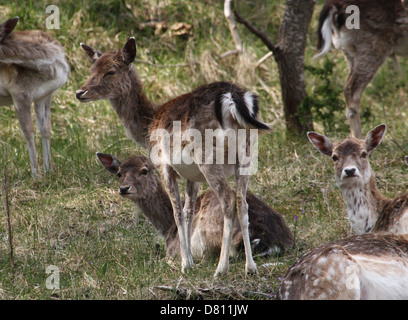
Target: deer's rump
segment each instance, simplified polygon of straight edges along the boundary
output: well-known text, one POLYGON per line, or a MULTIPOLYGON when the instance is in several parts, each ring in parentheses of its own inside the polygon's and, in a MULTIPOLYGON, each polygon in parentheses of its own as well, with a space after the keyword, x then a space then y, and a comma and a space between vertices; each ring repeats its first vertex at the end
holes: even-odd
POLYGON ((224 82, 215 82, 198 88, 189 93, 181 95, 160 106, 154 117, 150 130, 159 129, 166 129, 171 133, 174 121, 181 121, 182 130, 187 128, 187 125, 193 125, 194 128, 204 127, 210 129, 215 129, 221 126, 225 128, 225 124, 231 122, 231 117, 242 127, 250 127, 268 131, 269 127, 256 119, 259 110, 258 103, 256 96, 232 83, 224 82), (214 123, 214 118, 218 119, 218 123, 214 123), (191 119, 196 119, 193 124, 191 119))

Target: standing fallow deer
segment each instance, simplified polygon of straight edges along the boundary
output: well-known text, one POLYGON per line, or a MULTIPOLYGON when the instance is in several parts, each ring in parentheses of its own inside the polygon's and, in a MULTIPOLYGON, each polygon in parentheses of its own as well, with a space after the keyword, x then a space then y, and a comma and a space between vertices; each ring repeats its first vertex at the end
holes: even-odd
POLYGON ((42 138, 44 171, 49 171, 51 159, 50 148, 51 114, 51 102, 53 94, 67 81, 69 74, 69 66, 65 58, 64 50, 58 41, 42 31, 25 31, 13 32, 19 18, 17 17, 0 24, 0 106, 14 104, 21 130, 26 140, 30 158, 32 176, 37 176, 38 165, 33 122, 31 114, 31 106, 33 102, 36 116, 36 122, 42 138))
POLYGON ((342 50, 348 62, 349 72, 344 91, 346 103, 346 116, 350 123, 351 131, 355 138, 362 138, 362 132, 360 118, 360 102, 364 90, 388 56, 393 55, 408 56, 408 17, 406 9, 400 0, 330 0, 324 6, 320 14, 318 32, 318 49, 322 51, 315 57, 319 57, 329 52, 332 40, 336 48, 342 50))
POLYGON ((400 235, 389 233, 368 233, 361 235, 356 235, 327 244, 322 245, 303 255, 287 272, 282 280, 277 293, 277 298, 283 300, 313 300, 317 299, 324 300, 364 300, 385 299, 389 300, 402 299, 408 299, 408 234, 400 235))
POLYGON ((89 79, 76 93, 76 98, 82 102, 103 99, 108 99, 121 120, 129 137, 145 148, 157 151, 151 158, 159 170, 163 179, 166 191, 169 195, 179 236, 182 262, 182 271, 193 267, 193 258, 191 252, 191 230, 195 204, 200 182, 207 182, 218 198, 224 215, 224 230, 219 263, 214 276, 227 273, 229 264, 229 258, 234 220, 237 215, 241 228, 246 256, 246 273, 257 273, 257 268, 252 256, 248 227, 248 206, 246 200, 246 194, 249 177, 247 169, 250 163, 242 161, 238 149, 244 149, 246 154, 251 154, 251 142, 248 134, 242 146, 228 142, 221 148, 214 146, 215 139, 211 139, 210 144, 205 143, 207 149, 210 145, 216 152, 202 152, 204 144, 200 141, 182 141, 193 147, 194 152, 189 152, 192 161, 188 163, 184 161, 178 162, 172 160, 179 157, 186 149, 177 147, 175 131, 179 131, 181 135, 188 132, 196 132, 203 138, 208 130, 217 131, 223 138, 225 132, 239 134, 238 130, 253 128, 263 130, 270 130, 269 126, 257 120, 258 104, 256 97, 251 93, 231 83, 219 82, 202 86, 189 93, 177 97, 161 105, 155 105, 143 94, 141 82, 132 64, 136 56, 136 42, 132 36, 120 50, 103 53, 81 43, 81 45, 93 63, 89 79), (183 208, 177 182, 179 176, 187 180, 185 202, 183 208), (233 175, 237 178, 235 194, 227 182, 227 178, 233 175), (224 157, 224 161, 214 161, 219 150, 224 157), (169 134, 170 140, 156 136, 158 132, 169 134), (234 148, 233 160, 226 154, 234 148), (173 155, 169 162, 167 155, 173 155))
MULTIPOLYGON (((107 154, 97 153, 98 158, 106 170, 120 178, 119 194, 123 197, 133 201, 152 224, 160 236, 164 237, 168 259, 172 259, 179 255, 180 245, 170 199, 161 182, 152 163, 144 156, 132 156, 121 163, 115 156, 107 154)), ((260 256, 275 254, 280 255, 284 253, 285 249, 291 247, 293 243, 293 236, 282 216, 251 193, 247 193, 247 197, 249 221, 249 233, 254 253, 260 256)), ((220 203, 214 192, 210 190, 197 198, 192 226, 191 248, 193 259, 200 259, 207 255, 220 253, 223 233, 223 215, 220 203)), ((233 227, 232 246, 232 254, 237 254, 242 246, 243 240, 239 224, 235 222, 233 227)))
POLYGON ((400 234, 404 234, 408 233, 408 194, 402 195, 394 199, 390 199, 382 195, 376 185, 374 174, 369 162, 369 157, 372 151, 376 149, 383 139, 387 127, 383 124, 371 130, 366 136, 365 140, 353 138, 347 138, 337 142, 333 143, 325 136, 314 132, 309 132, 308 137, 312 144, 322 153, 332 158, 335 166, 335 176, 336 182, 342 193, 347 207, 349 223, 356 234, 385 231, 400 234))

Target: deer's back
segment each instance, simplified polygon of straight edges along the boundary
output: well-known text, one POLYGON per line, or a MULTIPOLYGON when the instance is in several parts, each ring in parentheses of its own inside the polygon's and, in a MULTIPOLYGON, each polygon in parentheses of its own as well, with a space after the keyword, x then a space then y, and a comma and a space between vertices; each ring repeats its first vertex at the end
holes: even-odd
POLYGON ((385 50, 391 51, 394 46, 398 46, 400 39, 407 37, 408 27, 407 12, 400 0, 378 0, 374 1, 370 0, 329 0, 323 8, 321 13, 320 20, 321 25, 333 6, 337 8, 332 19, 336 29, 340 31, 339 34, 335 33, 333 40, 337 48, 340 48, 346 52, 350 59, 354 56, 355 52, 362 54, 365 52, 369 55, 373 54, 373 50, 380 52, 385 50), (355 8, 346 12, 350 6, 356 6, 359 10, 359 28, 346 26, 349 16, 355 13, 355 8))
POLYGON ((403 195, 398 197, 392 201, 387 202, 381 212, 377 221, 372 230, 372 232, 382 232, 380 231, 390 232, 398 234, 408 234, 408 194, 403 195))
POLYGON ((64 55, 64 52, 63 48, 59 42, 48 34, 44 32, 36 30, 32 30, 28 31, 22 31, 14 32, 4 39, 0 45, 0 60, 4 62, 4 60, 9 59, 13 61, 12 59, 32 60, 45 59, 50 59, 57 56, 64 55))
MULTIPOLYGON (((45 32, 39 31, 22 31, 12 33, 4 39, 0 45, 0 96, 18 96, 24 93, 29 97, 35 101, 50 95, 60 88, 68 80, 69 68, 64 51, 60 43, 45 32)), ((7 104, 7 101, 2 101, 5 102, 0 104, 7 104)))
POLYGON ((184 130, 189 126, 199 129, 201 126, 207 129, 215 129, 219 127, 219 123, 217 120, 213 103, 218 96, 224 93, 228 93, 233 89, 243 92, 242 89, 231 83, 225 82, 217 82, 206 85, 204 85, 192 91, 192 92, 181 95, 165 103, 158 108, 150 128, 151 131, 158 128, 170 131, 171 133, 174 121, 181 121, 181 129, 184 130))
POLYGON ((378 297, 386 298, 395 295, 408 297, 408 289, 400 288, 398 284, 403 278, 404 285, 408 284, 408 236, 381 233, 379 234, 367 234, 345 238, 328 244, 321 245, 302 256, 293 266, 289 268, 278 290, 277 299, 349 299, 378 297), (379 285, 384 282, 388 282, 383 286, 379 285), (358 283, 357 288, 353 285, 358 283))
POLYGON ((381 30, 393 28, 398 23, 398 19, 406 16, 406 8, 402 5, 401 0, 378 0, 374 1, 370 0, 330 0, 325 5, 322 10, 323 11, 336 6, 337 12, 336 25, 339 27, 343 27, 350 12, 353 13, 350 6, 355 6, 359 8, 360 27, 364 30, 381 30), (349 13, 346 12, 348 7, 349 13))

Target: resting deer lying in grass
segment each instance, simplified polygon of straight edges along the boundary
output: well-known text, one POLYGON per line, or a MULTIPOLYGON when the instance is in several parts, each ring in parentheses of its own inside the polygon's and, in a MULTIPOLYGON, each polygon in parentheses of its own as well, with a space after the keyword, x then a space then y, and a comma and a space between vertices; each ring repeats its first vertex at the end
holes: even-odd
POLYGON ((50 152, 51 106, 52 95, 68 80, 69 70, 63 49, 59 42, 44 32, 38 31, 28 31, 12 32, 17 24, 18 17, 6 21, 0 25, 0 106, 14 104, 21 130, 25 137, 28 147, 31 165, 31 172, 34 177, 37 173, 38 166, 33 123, 31 112, 31 106, 33 102, 36 116, 36 122, 42 137, 44 171, 49 171, 51 158, 50 152))
MULTIPOLYGON (((122 163, 114 156, 107 154, 97 153, 98 158, 104 167, 111 173, 119 176, 120 180, 119 194, 135 203, 156 229, 159 235, 165 238, 167 257, 172 260, 180 251, 180 245, 170 199, 165 191, 152 163, 145 156, 131 156, 122 163)), ((249 232, 254 251, 257 255, 283 254, 285 249, 293 245, 293 236, 281 215, 263 202, 254 195, 247 193, 247 197, 249 221, 249 232)), ((208 191, 197 198, 192 226, 191 249, 193 258, 199 259, 208 254, 220 253, 223 233, 223 215, 220 202, 213 191, 208 191)), ((236 254, 242 245, 243 241, 239 224, 235 223, 233 227, 232 246, 232 254, 236 254)))
MULTIPOLYGON (((289 268, 282 281, 277 294, 277 299, 408 299, 408 193, 393 200, 387 199, 382 196, 376 187, 368 159, 369 154, 380 144, 385 132, 385 125, 381 125, 368 132, 365 141, 352 138, 343 140, 333 145, 327 137, 314 133, 308 133, 309 139, 318 150, 332 157, 335 163, 337 184, 341 189, 347 204, 349 215, 349 220, 355 232, 363 234, 353 236, 327 244, 322 245, 301 257, 293 266, 289 268)), ((405 160, 408 166, 408 156, 405 160)))
POLYGON ((320 246, 302 256, 287 272, 282 281, 277 293, 277 298, 286 300, 313 299, 394 299, 408 299, 408 234, 402 235, 387 233, 366 234, 353 236, 320 246))
POLYGON ((357 138, 362 138, 362 132, 360 118, 360 105, 361 97, 365 88, 375 75, 378 69, 391 54, 408 56, 408 19, 406 10, 400 0, 329 0, 320 12, 318 34, 318 49, 322 49, 317 58, 329 52, 332 40, 336 48, 341 49, 347 60, 350 71, 346 83, 344 91, 346 103, 346 116, 350 123, 352 133, 357 138), (357 14, 353 5, 359 9, 359 30, 348 24, 348 18, 352 24, 356 22, 351 15, 357 14))
POLYGON ((404 234, 408 233, 408 194, 403 195, 394 199, 390 199, 383 196, 377 188, 374 175, 369 162, 369 157, 372 151, 376 149, 384 137, 386 126, 382 124, 373 129, 369 132, 364 140, 349 138, 333 143, 326 136, 313 132, 309 132, 308 135, 310 141, 320 152, 331 157, 334 161, 336 182, 342 193, 347 207, 349 223, 356 234, 384 231, 395 233, 404 234))
MULTIPOLYGON (((226 273, 228 268, 233 226, 236 215, 240 223, 246 256, 246 273, 257 273, 257 268, 252 256, 248 227, 248 219, 246 193, 249 176, 248 172, 243 173, 250 163, 243 163, 238 152, 232 153, 233 163, 227 160, 227 153, 237 144, 229 143, 220 148, 214 145, 214 139, 210 139, 210 147, 218 152, 203 153, 202 141, 191 140, 182 142, 194 147, 188 151, 191 162, 178 162, 173 159, 184 158, 186 149, 176 147, 176 139, 181 144, 181 138, 185 133, 193 132, 203 138, 208 129, 218 132, 219 136, 225 137, 224 132, 232 132, 238 135, 238 130, 253 128, 263 130, 270 129, 267 125, 257 120, 258 104, 255 96, 231 83, 219 82, 203 86, 191 92, 175 98, 161 105, 155 105, 149 101, 143 92, 141 82, 132 64, 136 56, 136 44, 134 38, 130 38, 121 50, 103 53, 83 44, 80 45, 94 63, 91 69, 91 75, 84 85, 76 92, 76 97, 82 102, 101 99, 109 99, 114 109, 123 123, 129 137, 142 146, 156 152, 151 159, 160 171, 171 202, 180 241, 182 264, 182 270, 193 267, 193 260, 190 249, 192 221, 197 194, 200 182, 207 182, 218 198, 224 215, 224 225, 223 238, 219 263, 215 275, 226 273), (180 175, 187 180, 185 204, 182 208, 177 179, 180 175), (232 175, 236 176, 236 193, 229 186, 226 179, 232 175), (223 161, 214 161, 219 150, 224 157, 223 161), (168 133, 169 139, 157 137, 157 133, 168 133), (175 131, 180 133, 180 137, 176 137, 175 131)), ((251 143, 247 134, 243 147, 246 154, 251 151, 251 143)))

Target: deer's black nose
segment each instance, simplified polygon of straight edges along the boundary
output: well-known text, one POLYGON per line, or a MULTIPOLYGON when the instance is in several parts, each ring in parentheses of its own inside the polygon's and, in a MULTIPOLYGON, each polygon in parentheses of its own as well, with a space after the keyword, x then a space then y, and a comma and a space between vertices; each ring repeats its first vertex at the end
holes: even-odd
POLYGON ((128 193, 128 192, 130 188, 130 186, 126 186, 124 187, 120 187, 119 190, 119 194, 123 195, 128 193))
POLYGON ((355 174, 356 170, 356 168, 348 168, 344 170, 344 171, 347 176, 353 176, 355 174))
POLYGON ((84 90, 77 90, 75 93, 77 99, 81 99, 82 95, 87 91, 84 90))

